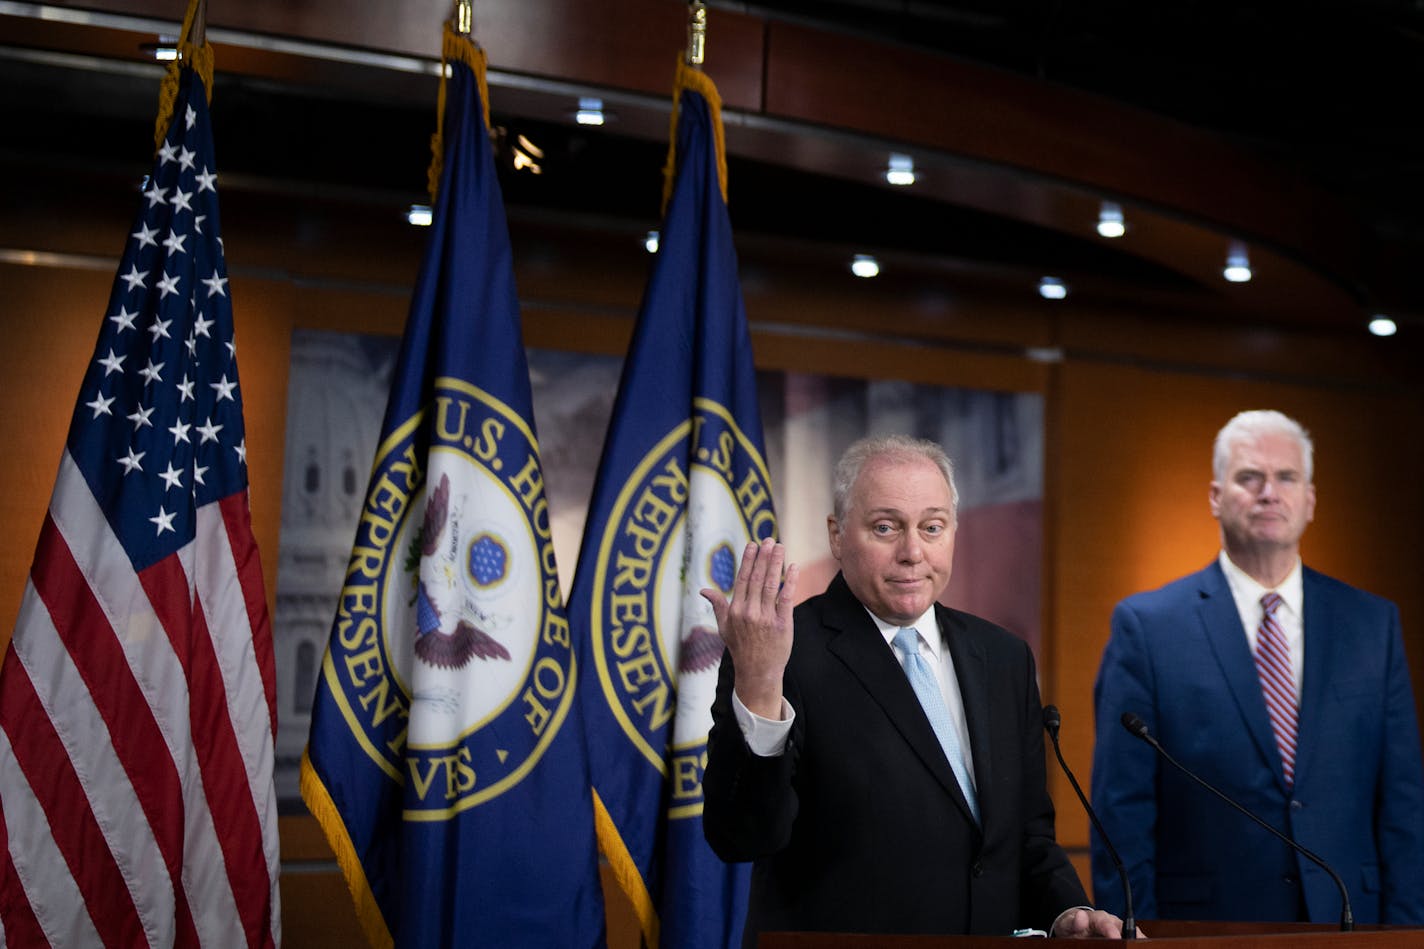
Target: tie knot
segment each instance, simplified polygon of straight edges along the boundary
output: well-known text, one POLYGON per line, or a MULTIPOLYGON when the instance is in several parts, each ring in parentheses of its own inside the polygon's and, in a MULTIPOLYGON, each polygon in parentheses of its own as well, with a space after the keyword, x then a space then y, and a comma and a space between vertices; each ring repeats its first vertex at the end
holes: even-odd
POLYGON ((1262 596, 1261 603, 1266 617, 1271 617, 1284 600, 1276 591, 1269 591, 1262 596))
POLYGON ((917 630, 911 627, 901 627, 895 635, 894 643, 906 657, 917 655, 919 651, 919 638, 917 630))

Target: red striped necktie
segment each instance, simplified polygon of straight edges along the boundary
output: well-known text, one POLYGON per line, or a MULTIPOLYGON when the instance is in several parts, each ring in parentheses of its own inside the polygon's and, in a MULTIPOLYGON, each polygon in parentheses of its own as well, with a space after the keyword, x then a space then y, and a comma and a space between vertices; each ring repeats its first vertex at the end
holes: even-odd
POLYGON ((1293 787, 1298 719, 1298 706, 1290 653, 1283 630, 1275 616, 1276 611, 1283 601, 1280 595, 1269 591, 1261 599, 1263 614, 1258 631, 1255 659, 1257 670, 1281 759, 1287 788, 1293 787))

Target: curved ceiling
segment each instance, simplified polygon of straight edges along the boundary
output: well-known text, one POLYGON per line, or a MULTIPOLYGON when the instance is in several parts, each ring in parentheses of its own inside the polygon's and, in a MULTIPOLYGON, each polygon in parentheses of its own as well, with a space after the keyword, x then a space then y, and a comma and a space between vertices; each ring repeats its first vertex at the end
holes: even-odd
MULTIPOLYGON (((1043 273, 1066 278, 1079 301, 1140 312, 1354 333, 1372 310, 1386 308, 1417 336, 1424 298, 1410 283, 1420 247, 1419 120, 1370 93, 1423 72, 1413 3, 1327 4, 1286 16, 1265 5, 1195 4, 1190 12, 1142 11, 1143 4, 773 0, 711 6, 707 70, 723 93, 731 169, 730 206, 740 242, 776 242, 783 256, 868 247, 920 272, 948 274, 988 296, 1024 294, 1043 273), (1248 245, 1257 278, 1245 285, 1226 285, 1219 272, 1232 241, 1248 245), (1123 205, 1130 230, 1120 242, 1098 238, 1092 227, 1104 199, 1123 205), (911 189, 893 189, 880 179, 891 151, 914 155, 920 180, 911 189)), ((448 4, 414 0, 395 12, 363 5, 254 3, 210 19, 210 39, 224 47, 221 109, 238 119, 217 126, 226 175, 258 188, 307 187, 400 201, 422 182, 432 102, 431 51, 448 4), (300 140, 309 162, 269 144, 300 140)), ((685 6, 673 0, 612 0, 595 8, 567 0, 482 0, 475 5, 475 33, 490 52, 493 112, 509 136, 524 134, 545 150, 545 175, 505 174, 510 214, 560 213, 621 221, 631 231, 657 218, 658 182, 647 173, 665 151, 673 37, 681 37, 685 6), (602 94, 617 120, 600 131, 579 129, 568 116, 577 95, 602 94)), ((151 74, 134 64, 172 4, 101 0, 102 14, 58 4, 0 3, 8 44, 0 52, 6 96, 5 152, 38 161, 132 162, 152 109, 151 74)))

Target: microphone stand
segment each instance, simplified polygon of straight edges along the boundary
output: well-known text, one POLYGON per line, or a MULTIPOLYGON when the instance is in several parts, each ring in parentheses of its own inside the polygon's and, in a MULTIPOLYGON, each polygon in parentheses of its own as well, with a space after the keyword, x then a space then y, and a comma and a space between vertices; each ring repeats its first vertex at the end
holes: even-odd
POLYGON ((1136 938, 1137 928, 1134 915, 1131 889, 1128 876, 1118 854, 1062 754, 1058 734, 1061 723, 1061 716, 1056 706, 1050 705, 1043 709, 1044 725, 1051 739, 1057 759, 1088 816, 1096 829, 1117 870, 1122 884, 1125 911, 1123 925, 1122 940, 1132 940, 1136 938))
POLYGON ((1338 875, 1322 858, 1281 832, 1263 819, 1188 769, 1171 756, 1149 732, 1147 725, 1135 712, 1125 712, 1120 719, 1124 728, 1131 734, 1152 746, 1162 757, 1184 774, 1243 814, 1323 869, 1333 880, 1340 893, 1342 904, 1340 930, 1345 932, 1354 931, 1354 922, 1347 889, 1338 875))

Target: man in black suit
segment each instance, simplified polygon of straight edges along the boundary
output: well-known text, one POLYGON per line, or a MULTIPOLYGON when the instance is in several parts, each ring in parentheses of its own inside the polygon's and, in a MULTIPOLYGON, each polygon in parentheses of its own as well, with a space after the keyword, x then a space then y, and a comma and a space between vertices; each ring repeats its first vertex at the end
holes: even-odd
POLYGON ((1090 908, 1076 873, 1054 837, 1054 809, 1046 789, 1042 715, 1031 652, 1021 639, 981 619, 936 604, 950 577, 958 503, 950 461, 933 442, 894 436, 857 441, 837 464, 829 539, 841 571, 825 592, 792 610, 798 568, 788 566, 783 583, 784 548, 770 541, 747 545, 729 603, 715 590, 702 591, 712 604, 727 648, 721 669, 704 779, 704 828, 709 843, 724 861, 756 861, 743 943, 752 947, 761 931, 789 930, 1006 935, 1030 927, 1063 936, 1121 936, 1121 920, 1090 908))

